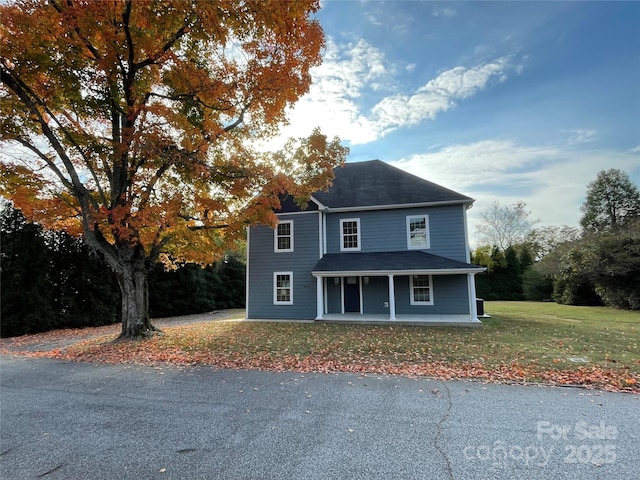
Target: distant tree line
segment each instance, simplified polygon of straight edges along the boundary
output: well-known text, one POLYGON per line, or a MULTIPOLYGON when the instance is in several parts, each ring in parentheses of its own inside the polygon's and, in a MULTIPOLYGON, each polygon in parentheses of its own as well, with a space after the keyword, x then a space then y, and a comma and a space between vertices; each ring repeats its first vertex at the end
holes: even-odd
MULTIPOLYGON (((81 240, 60 231, 52 232, 26 220, 22 213, 9 203, 4 203, 0 212, 1 311, 0 336, 6 337, 39 332, 60 328, 77 328, 112 324, 120 321, 120 292, 116 277, 99 256, 89 250, 81 240)), ((183 264, 168 272, 159 264, 153 266, 149 273, 149 306, 152 317, 176 316, 244 306, 245 279, 244 264, 240 253, 230 253, 221 261, 204 268, 194 264, 183 264)))
POLYGON ((588 185, 586 199, 582 207, 581 230, 565 226, 533 228, 534 222, 529 220, 523 201, 505 208, 495 204, 483 216, 486 221, 478 228, 485 244, 472 252, 472 262, 487 267, 487 272, 477 276, 477 295, 487 300, 552 300, 562 304, 581 305, 605 305, 623 309, 640 310, 640 192, 625 172, 615 169, 599 172, 596 179, 588 185))
POLYGON ((472 259, 473 263, 487 267, 487 272, 476 276, 476 287, 478 296, 486 300, 521 300, 525 299, 523 278, 533 262, 530 250, 518 244, 518 246, 508 246, 504 251, 497 246, 488 246, 480 247, 473 252, 472 259))

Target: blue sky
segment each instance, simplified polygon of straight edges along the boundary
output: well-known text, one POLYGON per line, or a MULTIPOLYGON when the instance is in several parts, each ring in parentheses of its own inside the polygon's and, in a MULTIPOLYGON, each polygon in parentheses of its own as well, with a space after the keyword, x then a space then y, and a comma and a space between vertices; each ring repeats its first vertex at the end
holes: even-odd
POLYGON ((318 17, 325 31, 327 42, 323 65, 313 70, 314 85, 289 114, 290 125, 282 131, 285 136, 307 136, 315 125, 331 136, 338 135, 351 150, 348 162, 379 159, 477 199, 469 213, 469 224, 473 243, 474 227, 480 220, 480 213, 496 200, 506 205, 523 199, 541 225, 578 225, 587 186, 602 169, 617 168, 627 172, 635 183, 640 186, 640 2, 452 2, 323 0, 318 17))

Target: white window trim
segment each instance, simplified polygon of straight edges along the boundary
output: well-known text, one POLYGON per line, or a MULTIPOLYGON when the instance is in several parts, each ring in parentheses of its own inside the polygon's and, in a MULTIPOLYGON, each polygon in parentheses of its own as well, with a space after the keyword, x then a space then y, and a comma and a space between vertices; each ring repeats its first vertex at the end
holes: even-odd
POLYGON ((289 271, 290 272, 274 272, 273 277, 273 301, 274 305, 293 305, 293 272, 289 271), (290 279, 290 283, 289 287, 290 293, 290 301, 278 301, 277 296, 277 275, 288 275, 290 279))
POLYGON ((294 229, 293 220, 283 220, 278 222, 278 225, 282 224, 290 224, 290 249, 278 249, 278 226, 274 230, 274 253, 285 253, 294 251, 294 229))
POLYGON ((415 215, 410 215, 406 216, 406 226, 407 248, 409 250, 424 250, 430 248, 430 236, 429 215, 425 214, 417 214, 415 215), (417 218, 425 218, 425 226, 426 230, 425 234, 426 240, 426 246, 422 247, 416 247, 411 245, 411 239, 410 224, 411 220, 417 218))
POLYGON ((428 302, 420 301, 414 301, 414 290, 413 279, 414 275, 410 275, 410 305, 433 305, 434 303, 433 286, 433 282, 432 275, 427 275, 415 274, 421 276, 427 276, 429 279, 429 296, 430 300, 428 302))
POLYGON ((361 233, 360 218, 345 218, 340 220, 340 251, 361 251, 361 233), (357 234, 357 247, 353 248, 344 248, 344 222, 356 222, 357 234))

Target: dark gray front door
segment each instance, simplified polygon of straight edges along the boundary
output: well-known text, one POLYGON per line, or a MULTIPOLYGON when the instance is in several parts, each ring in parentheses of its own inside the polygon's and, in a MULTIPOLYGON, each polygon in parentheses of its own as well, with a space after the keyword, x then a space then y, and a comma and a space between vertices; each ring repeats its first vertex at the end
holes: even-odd
POLYGON ((359 281, 358 277, 346 277, 344 280, 344 306, 345 312, 360 312, 360 296, 359 281))

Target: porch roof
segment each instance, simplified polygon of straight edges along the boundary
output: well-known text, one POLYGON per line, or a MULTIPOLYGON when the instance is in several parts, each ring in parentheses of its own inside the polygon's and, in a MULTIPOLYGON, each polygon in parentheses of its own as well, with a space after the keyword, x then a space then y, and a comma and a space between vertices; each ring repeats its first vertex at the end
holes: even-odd
POLYGON ((343 253, 325 254, 311 271, 314 276, 337 276, 358 274, 371 276, 393 274, 399 275, 404 274, 458 274, 483 272, 485 268, 470 263, 462 262, 421 251, 397 251, 389 252, 343 253))

